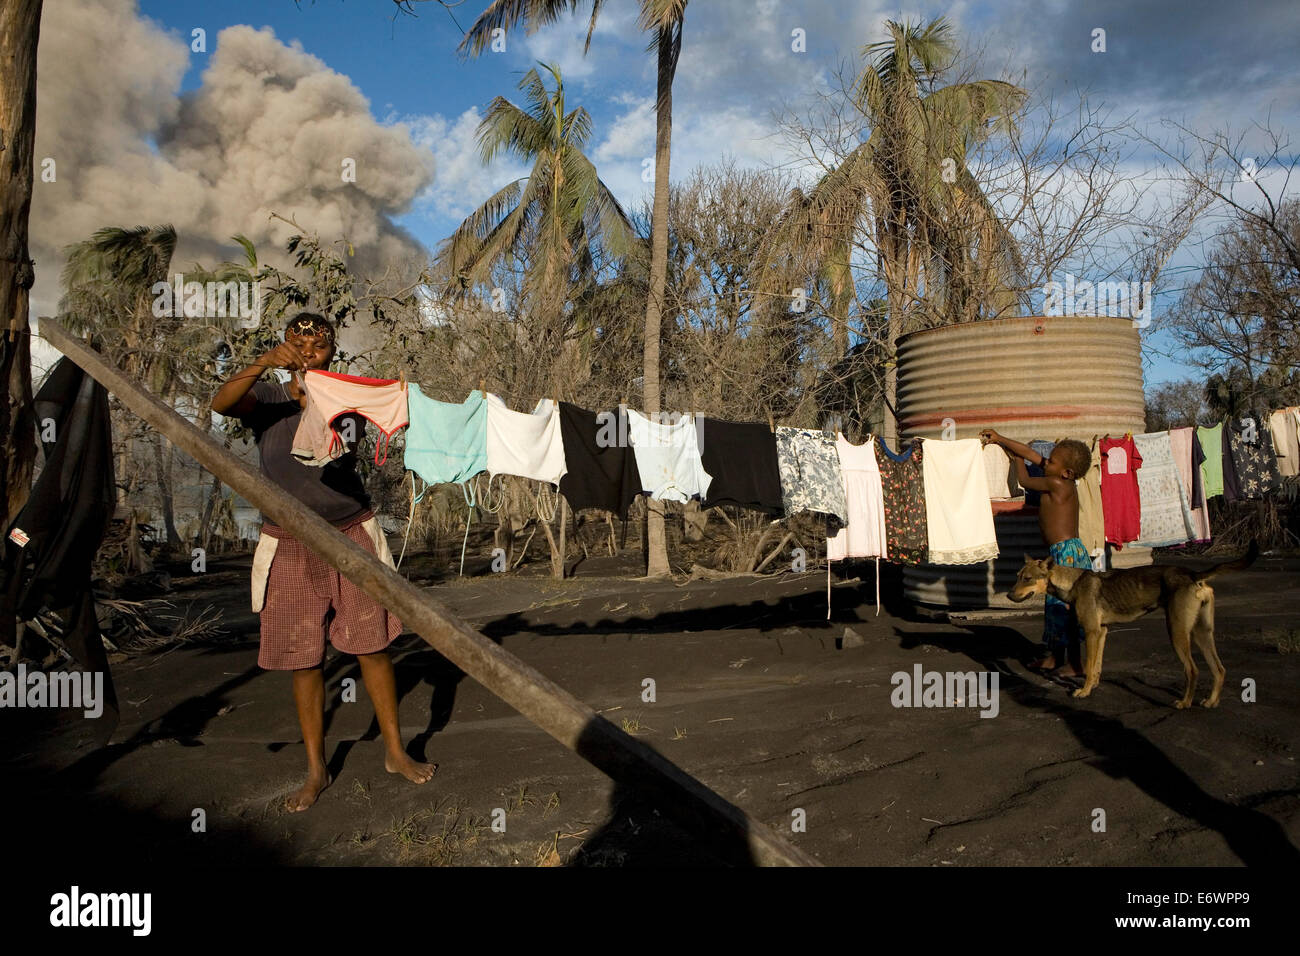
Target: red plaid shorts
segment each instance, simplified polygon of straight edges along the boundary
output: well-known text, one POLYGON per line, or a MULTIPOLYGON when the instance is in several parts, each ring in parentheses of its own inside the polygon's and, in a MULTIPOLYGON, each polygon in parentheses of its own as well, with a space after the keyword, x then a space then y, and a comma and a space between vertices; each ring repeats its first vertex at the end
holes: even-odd
MULTIPOLYGON (((278 539, 267 579, 265 601, 260 614, 261 637, 258 664, 267 670, 294 670, 318 666, 322 663, 326 638, 341 652, 357 655, 383 651, 403 630, 399 619, 281 527, 265 522, 260 533, 278 539)), ((338 529, 373 554, 377 551, 364 523, 374 517, 368 511, 338 529)))

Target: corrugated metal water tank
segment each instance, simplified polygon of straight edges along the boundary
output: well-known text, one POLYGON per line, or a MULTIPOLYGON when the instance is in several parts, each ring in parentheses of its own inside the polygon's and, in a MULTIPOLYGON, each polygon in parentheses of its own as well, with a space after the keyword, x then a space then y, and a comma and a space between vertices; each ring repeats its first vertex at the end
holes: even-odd
MULTIPOLYGON (((1022 442, 1076 438, 1089 443, 1093 436, 1145 431, 1143 383, 1139 331, 1129 319, 1100 316, 1002 318, 920 331, 902 337, 898 343, 897 408, 901 438, 943 438, 946 423, 953 424, 951 438, 975 438, 985 426, 1022 442)), ((1000 558, 977 565, 904 568, 904 595, 918 603, 959 608, 1014 607, 1005 597, 1027 554, 1045 554, 1035 512, 1023 512, 1010 501, 994 510, 1000 558)), ((1149 549, 1127 548, 1122 553, 1124 566, 1151 562, 1149 549)))

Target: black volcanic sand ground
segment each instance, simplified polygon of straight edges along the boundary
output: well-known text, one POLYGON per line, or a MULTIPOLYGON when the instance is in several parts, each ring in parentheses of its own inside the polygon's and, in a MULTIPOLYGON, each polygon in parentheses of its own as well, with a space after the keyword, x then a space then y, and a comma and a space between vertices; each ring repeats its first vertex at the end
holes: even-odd
MULTIPOLYGON (((826 621, 824 572, 677 584, 638 582, 639 554, 585 561, 567 582, 551 581, 541 568, 494 576, 477 560, 472 577, 444 579, 429 559, 407 560, 413 579, 492 638, 758 819, 829 865, 1219 865, 1300 863, 1300 808, 1296 765, 1300 675, 1300 563, 1265 557, 1251 570, 1218 578, 1218 647, 1229 674, 1220 709, 1174 710, 1183 682, 1159 613, 1111 631, 1100 688, 1086 701, 1023 667, 1041 632, 1041 614, 952 624, 893 607, 876 615, 869 578, 835 587, 833 620, 826 621), (1000 714, 987 720, 975 708, 905 709, 890 706, 891 677, 920 663, 926 671, 998 670, 1000 714), (642 679, 656 681, 657 702, 642 702, 642 679), (1242 679, 1257 684, 1257 703, 1242 702, 1242 679), (862 638, 861 646, 838 646, 847 625, 862 638), (794 810, 806 811, 806 832, 790 833, 794 810), (1097 807, 1105 811, 1105 833, 1092 829, 1097 807)), ((176 578, 175 605, 223 607, 228 635, 211 643, 132 657, 114 666, 123 719, 109 747, 95 750, 84 718, 44 711, 0 711, 0 773, 11 851, 27 840, 90 862, 112 856, 185 864, 332 864, 625 865, 718 863, 719 854, 543 733, 411 634, 395 644, 403 736, 440 770, 423 788, 387 773, 368 701, 352 658, 328 657, 327 752, 336 781, 307 813, 287 814, 280 803, 302 780, 304 757, 286 676, 256 667, 256 617, 247 612, 247 559, 212 564, 206 575, 176 578), (340 703, 342 681, 357 677, 358 703, 340 703), (194 809, 206 813, 206 833, 192 832, 194 809), (505 810, 506 832, 490 827, 496 809, 505 810)), ((1199 701, 1209 684, 1202 665, 1199 701)))

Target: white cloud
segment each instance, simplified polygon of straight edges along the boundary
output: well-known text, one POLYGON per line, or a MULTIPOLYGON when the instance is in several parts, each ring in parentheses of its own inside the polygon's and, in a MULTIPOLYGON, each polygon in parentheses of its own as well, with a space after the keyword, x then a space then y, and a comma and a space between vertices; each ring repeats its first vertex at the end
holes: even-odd
POLYGON ((434 154, 435 174, 432 182, 416 201, 417 211, 431 218, 462 220, 494 193, 512 180, 527 176, 529 169, 515 158, 499 155, 489 167, 482 164, 477 147, 477 129, 483 118, 477 107, 471 107, 452 120, 438 114, 402 117, 401 121, 410 129, 414 142, 434 154))

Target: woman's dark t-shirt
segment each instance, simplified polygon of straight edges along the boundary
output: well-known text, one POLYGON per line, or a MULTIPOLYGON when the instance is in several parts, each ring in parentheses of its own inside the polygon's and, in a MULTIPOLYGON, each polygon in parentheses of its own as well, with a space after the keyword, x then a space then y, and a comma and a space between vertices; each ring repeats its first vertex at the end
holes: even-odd
MULTIPOLYGON (((303 409, 284 384, 258 381, 250 391, 257 403, 251 412, 239 418, 253 431, 259 451, 261 473, 331 523, 337 524, 348 521, 370 508, 370 502, 356 468, 355 452, 351 450, 336 460, 322 467, 309 466, 296 459, 290 454, 303 409)), ((359 416, 339 416, 336 424, 350 417, 355 419, 355 433, 358 437, 364 433, 365 419, 359 416)))

